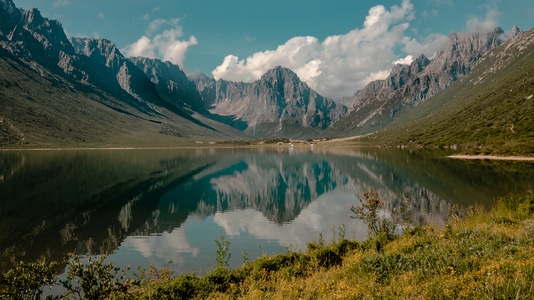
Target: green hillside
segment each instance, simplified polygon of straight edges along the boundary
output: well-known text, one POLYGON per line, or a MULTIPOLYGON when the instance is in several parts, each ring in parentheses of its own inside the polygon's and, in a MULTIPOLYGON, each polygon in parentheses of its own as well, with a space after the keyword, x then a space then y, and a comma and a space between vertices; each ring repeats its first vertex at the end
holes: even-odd
POLYGON ((476 67, 467 75, 449 87, 391 123, 389 127, 375 135, 361 139, 361 141, 385 144, 391 146, 439 148, 445 147, 459 150, 469 154, 534 155, 534 29, 531 29, 494 50, 476 67))
POLYGON ((0 148, 86 147, 135 146, 172 146, 188 144, 198 140, 202 141, 225 140, 240 134, 211 120, 204 119, 193 122, 191 116, 187 119, 163 107, 159 107, 151 112, 137 109, 144 104, 125 101, 129 95, 124 94, 121 99, 116 95, 112 95, 93 86, 70 82, 35 65, 33 68, 1 49, 0 58, 0 148), (216 130, 214 126, 222 129, 216 130))

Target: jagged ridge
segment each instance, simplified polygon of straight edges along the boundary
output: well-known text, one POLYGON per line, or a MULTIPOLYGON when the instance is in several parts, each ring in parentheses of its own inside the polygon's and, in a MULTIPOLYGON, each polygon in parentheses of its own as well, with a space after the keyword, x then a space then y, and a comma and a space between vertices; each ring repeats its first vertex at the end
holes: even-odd
POLYGON ((472 70, 486 54, 499 45, 506 39, 501 28, 497 28, 489 32, 461 33, 454 33, 449 36, 448 44, 431 60, 422 55, 408 65, 395 65, 387 79, 372 82, 354 96, 350 114, 337 124, 332 132, 341 133, 345 135, 362 134, 373 132, 383 129, 401 113, 406 113, 418 104, 435 95, 472 70))
POLYGON ((229 116, 246 124, 245 132, 257 137, 279 137, 286 136, 297 137, 321 135, 322 131, 330 126, 348 111, 346 107, 320 95, 301 81, 293 71, 279 66, 265 73, 259 80, 249 83, 235 82, 202 78, 196 78, 197 86, 210 112, 217 115, 229 116))

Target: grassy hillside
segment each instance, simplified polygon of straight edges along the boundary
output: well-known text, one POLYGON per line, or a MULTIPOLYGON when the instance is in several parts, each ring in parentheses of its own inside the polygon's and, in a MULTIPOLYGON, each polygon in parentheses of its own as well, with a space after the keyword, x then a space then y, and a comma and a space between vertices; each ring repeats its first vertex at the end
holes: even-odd
POLYGON ((185 118, 163 107, 157 107, 151 112, 144 112, 131 105, 126 101, 92 86, 73 83, 46 71, 40 70, 38 66, 31 67, 12 56, 4 50, 0 48, 0 148, 15 148, 80 146, 84 147, 99 146, 170 146, 187 144, 196 141, 225 140, 243 136, 241 133, 217 122, 203 118, 199 121, 192 118, 185 118))
POLYGON ((400 116, 385 130, 360 141, 369 143, 380 143, 392 146, 404 145, 415 147, 452 147, 471 154, 501 154, 534 155, 534 45, 533 40, 534 32, 532 28, 516 41, 512 40, 491 52, 484 60, 467 75, 437 95, 431 98, 408 113, 400 116))

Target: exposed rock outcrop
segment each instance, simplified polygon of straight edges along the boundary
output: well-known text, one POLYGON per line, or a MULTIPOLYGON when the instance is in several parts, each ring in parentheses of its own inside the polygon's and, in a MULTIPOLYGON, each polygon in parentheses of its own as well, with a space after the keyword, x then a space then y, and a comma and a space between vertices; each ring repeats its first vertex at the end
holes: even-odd
POLYGON ((196 79, 197 86, 205 104, 210 112, 217 115, 229 116, 246 124, 245 132, 257 137, 281 137, 285 136, 296 137, 317 136, 345 114, 347 110, 345 106, 337 104, 332 100, 324 97, 308 87, 306 83, 302 82, 294 72, 286 68, 277 67, 268 71, 258 80, 251 83, 234 82, 222 80, 209 79, 202 77, 196 79))
POLYGON ((194 82, 190 81, 185 73, 177 66, 168 61, 164 62, 160 60, 141 57, 134 57, 129 59, 132 63, 142 70, 149 79, 154 85, 159 95, 166 101, 177 107, 198 112, 204 114, 206 113, 201 97, 194 82))
POLYGON ((384 128, 400 113, 404 113, 420 103, 435 95, 466 74, 488 53, 505 41, 505 35, 501 27, 488 32, 460 33, 450 34, 448 43, 442 50, 438 51, 432 60, 422 55, 408 65, 395 65, 387 79, 370 82, 366 87, 354 96, 351 111, 343 120, 334 126, 333 132, 341 132, 347 134, 363 134, 377 131, 384 128))

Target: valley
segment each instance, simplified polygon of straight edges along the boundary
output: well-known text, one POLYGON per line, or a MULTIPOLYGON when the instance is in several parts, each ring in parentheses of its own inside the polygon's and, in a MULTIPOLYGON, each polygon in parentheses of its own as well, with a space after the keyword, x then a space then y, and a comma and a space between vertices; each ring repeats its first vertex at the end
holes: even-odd
POLYGON ((264 144, 266 139, 340 140, 353 145, 422 148, 450 148, 463 153, 532 156, 534 152, 534 99, 534 61, 530 54, 534 51, 534 31, 515 28, 508 33, 497 27, 493 30, 450 34, 447 43, 431 58, 421 55, 410 63, 395 65, 386 79, 373 81, 353 95, 340 99, 330 99, 313 90, 291 70, 282 66, 269 70, 258 80, 247 83, 215 79, 202 74, 188 75, 178 66, 168 61, 141 57, 125 57, 111 40, 96 38, 67 37, 60 23, 42 16, 38 9, 21 10, 9 0, 3 0, 1 4, 0 45, 0 148, 50 148, 171 147, 192 147, 218 144, 235 145, 264 144))

